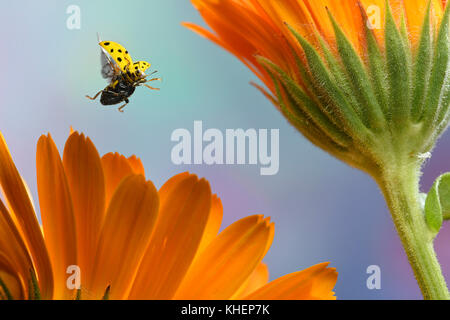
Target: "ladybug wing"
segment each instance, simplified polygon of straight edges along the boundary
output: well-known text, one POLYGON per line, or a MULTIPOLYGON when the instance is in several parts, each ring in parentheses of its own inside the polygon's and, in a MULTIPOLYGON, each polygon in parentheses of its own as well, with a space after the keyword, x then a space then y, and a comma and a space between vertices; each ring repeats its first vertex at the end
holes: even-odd
POLYGON ((151 64, 145 61, 138 61, 134 63, 134 71, 141 71, 142 74, 145 75, 145 71, 151 66, 151 64))
MULTIPOLYGON (((106 50, 101 46, 100 49, 101 72, 102 77, 111 80, 117 73, 116 69, 117 70, 119 70, 119 68, 115 62, 110 57, 106 50)), ((97 32, 97 37, 99 45, 102 42, 98 33, 97 32)))
POLYGON ((129 71, 133 65, 132 59, 127 50, 121 45, 115 42, 111 41, 100 41, 99 44, 107 55, 109 56, 119 68, 120 71, 125 72, 129 71))
POLYGON ((116 70, 118 68, 114 61, 109 58, 107 54, 103 48, 101 48, 100 56, 101 64, 101 74, 103 78, 107 79, 111 79, 117 74, 116 70), (116 65, 116 69, 114 66, 116 65))

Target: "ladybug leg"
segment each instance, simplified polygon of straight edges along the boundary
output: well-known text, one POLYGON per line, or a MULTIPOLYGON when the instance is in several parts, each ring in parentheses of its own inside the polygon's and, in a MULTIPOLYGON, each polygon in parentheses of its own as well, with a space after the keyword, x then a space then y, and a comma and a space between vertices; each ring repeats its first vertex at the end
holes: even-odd
POLYGON ((150 79, 142 82, 141 84, 142 84, 148 88, 154 90, 160 90, 159 88, 155 88, 150 86, 146 84, 145 83, 158 80, 161 80, 161 78, 152 78, 154 79, 150 79))
POLYGON ((125 106, 130 102, 128 101, 130 100, 126 99, 125 100, 126 103, 118 108, 118 111, 123 113, 124 111, 123 110, 125 106))
POLYGON ((160 90, 160 88, 155 88, 148 85, 144 84, 144 86, 152 90, 160 90))
POLYGON ((104 90, 102 90, 98 92, 94 97, 89 97, 91 96, 86 95, 86 99, 87 98, 91 100, 95 100, 104 90))
POLYGON ((127 65, 125 67, 126 71, 129 72, 131 63, 131 61, 125 57, 126 62, 127 60, 127 65))
POLYGON ((158 72, 157 70, 154 71, 146 75, 144 78, 146 78, 158 72))
POLYGON ((149 82, 158 80, 161 81, 163 80, 160 78, 153 78, 148 80, 144 81, 146 82, 149 82))

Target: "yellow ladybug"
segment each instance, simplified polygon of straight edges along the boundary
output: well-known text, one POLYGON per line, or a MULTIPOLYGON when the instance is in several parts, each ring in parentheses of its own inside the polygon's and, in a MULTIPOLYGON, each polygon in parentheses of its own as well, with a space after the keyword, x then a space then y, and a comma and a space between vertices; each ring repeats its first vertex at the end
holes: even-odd
POLYGON ((126 103, 117 109, 122 112, 124 107, 129 103, 129 98, 134 92, 136 87, 143 85, 152 90, 159 90, 159 88, 154 88, 145 83, 162 79, 158 78, 147 79, 147 77, 158 71, 155 71, 146 76, 145 71, 152 65, 145 61, 138 61, 134 63, 128 51, 121 45, 112 41, 101 41, 99 38, 99 44, 101 48, 101 71, 102 77, 109 80, 108 86, 104 89, 98 92, 94 97, 85 96, 94 101, 101 93, 100 102, 104 105, 113 105, 122 102, 126 103))

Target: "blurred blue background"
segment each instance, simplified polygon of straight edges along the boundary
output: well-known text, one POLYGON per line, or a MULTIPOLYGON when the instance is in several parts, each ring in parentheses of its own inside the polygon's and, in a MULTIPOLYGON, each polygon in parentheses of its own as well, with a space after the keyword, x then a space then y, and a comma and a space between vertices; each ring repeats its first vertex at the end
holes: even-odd
MULTIPOLYGON (((30 1, 12 1, 1 12, 0 27, 2 74, 0 78, 0 129, 4 134, 17 165, 37 199, 35 164, 36 143, 40 135, 50 131, 61 152, 71 126, 91 137, 101 154, 115 150, 126 155, 136 154, 143 160, 148 176, 159 188, 171 175, 188 170, 208 179, 213 189, 224 202, 224 227, 244 216, 257 213, 271 216, 276 225, 274 242, 265 260, 270 269, 271 279, 327 260, 339 271, 339 277, 336 292, 339 299, 419 299, 421 295, 402 249, 380 191, 368 176, 343 164, 313 146, 290 126, 274 107, 248 83, 256 77, 236 59, 225 51, 181 26, 182 20, 204 24, 188 0, 102 1, 30 1), (186 128, 193 132, 193 120, 202 120, 204 128, 232 129, 237 128, 280 128, 280 169, 278 175, 260 176, 258 166, 210 166, 204 165, 176 166, 171 163, 170 154, 174 143, 170 141, 172 130, 186 128), (124 114, 86 99, 85 94, 92 95, 107 85, 99 74, 99 48, 96 41, 97 31, 105 39, 119 42, 129 50, 134 59, 150 61, 163 78, 160 92, 140 88, 133 96, 124 114), (71 4, 81 7, 81 30, 68 30, 66 8, 71 4), (381 290, 369 290, 366 286, 368 265, 378 265, 381 269, 381 290)), ((422 187, 427 192, 436 176, 450 169, 450 134, 442 138, 425 170, 422 187)), ((445 225, 436 242, 438 254, 448 281, 450 276, 450 227, 445 225)))

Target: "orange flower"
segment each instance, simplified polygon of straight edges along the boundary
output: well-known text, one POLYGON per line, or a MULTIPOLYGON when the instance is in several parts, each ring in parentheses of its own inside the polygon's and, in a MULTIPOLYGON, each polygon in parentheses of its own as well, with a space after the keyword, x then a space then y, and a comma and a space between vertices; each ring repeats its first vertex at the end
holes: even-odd
MULTIPOLYGON (((252 70, 274 95, 276 95, 272 79, 256 59, 257 55, 269 59, 296 80, 301 82, 301 75, 296 63, 296 55, 303 58, 301 46, 285 24, 289 25, 308 41, 318 47, 320 43, 318 35, 322 36, 332 48, 336 47, 334 30, 328 15, 327 9, 334 17, 361 56, 365 54, 364 20, 360 9, 370 13, 372 8, 376 8, 375 14, 379 14, 379 22, 384 22, 386 0, 282 0, 278 1, 268 0, 191 0, 205 21, 215 32, 211 32, 193 23, 184 23, 185 26, 204 36, 230 52, 243 62, 246 66, 252 70)), ((421 29, 428 5, 429 0, 389 0, 397 24, 401 24, 402 17, 406 17, 406 24, 413 47, 417 45, 421 29)), ((442 19, 445 5, 447 0, 431 0, 433 13, 433 25, 436 29, 442 19)), ((373 29, 378 41, 382 47, 384 40, 384 28, 373 29)))
POLYGON ((37 148, 37 182, 43 227, 41 231, 27 187, 15 166, 3 137, 0 132, 0 181, 6 205, 0 199, 0 298, 99 299, 106 296, 113 299, 335 299, 332 291, 338 274, 325 263, 285 276, 267 284, 269 271, 261 261, 270 247, 274 233, 274 224, 260 215, 251 216, 238 221, 219 233, 222 217, 222 205, 220 199, 211 193, 209 182, 192 174, 184 173, 172 177, 157 191, 152 182, 145 179, 144 167, 139 159, 134 156, 127 158, 116 153, 108 153, 101 158, 91 140, 74 131, 67 140, 62 160, 50 135, 40 137, 37 148), (68 285, 68 266, 79 266, 81 287, 78 291, 68 285))

